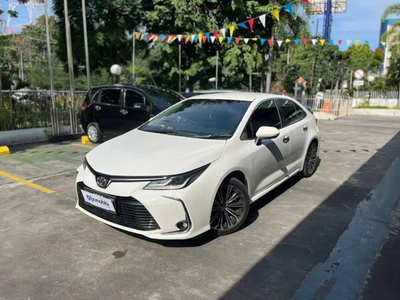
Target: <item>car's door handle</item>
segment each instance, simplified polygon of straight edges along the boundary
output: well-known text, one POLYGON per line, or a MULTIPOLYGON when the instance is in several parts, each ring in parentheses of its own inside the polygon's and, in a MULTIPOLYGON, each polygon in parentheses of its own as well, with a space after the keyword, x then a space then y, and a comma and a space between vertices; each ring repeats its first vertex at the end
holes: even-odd
POLYGON ((120 112, 124 115, 128 114, 128 111, 123 109, 121 109, 120 112))
POLYGON ((95 108, 98 112, 99 111, 101 110, 101 107, 96 105, 95 108))
POLYGON ((288 143, 290 141, 290 137, 286 135, 285 134, 283 141, 284 143, 288 143))
POLYGON ((303 131, 307 132, 308 130, 308 126, 306 124, 303 128, 303 131))

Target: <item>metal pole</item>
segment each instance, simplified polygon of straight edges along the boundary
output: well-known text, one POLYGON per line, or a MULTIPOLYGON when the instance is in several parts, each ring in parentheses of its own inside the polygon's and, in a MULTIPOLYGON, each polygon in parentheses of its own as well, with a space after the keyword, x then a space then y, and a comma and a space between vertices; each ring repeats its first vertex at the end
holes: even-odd
POLYGON ((23 61, 23 57, 22 50, 20 51, 21 67, 21 80, 24 81, 24 70, 23 61))
POLYGON ((181 72, 182 74, 181 70, 182 72, 181 67, 181 44, 179 41, 179 47, 178 45, 179 52, 178 50, 179 54, 179 58, 178 56, 179 62, 179 92, 181 92, 181 72))
POLYGON ((132 55, 132 84, 135 84, 135 44, 136 36, 135 38, 135 33, 133 30, 132 37, 133 41, 132 44, 133 48, 132 55))
POLYGON ((353 88, 353 72, 355 71, 351 70, 350 83, 350 87, 348 88, 353 88))
POLYGON ((250 73, 249 76, 249 89, 251 93, 252 90, 252 73, 250 73))
POLYGON ((55 98, 54 90, 53 75, 52 64, 51 55, 51 51, 50 36, 49 31, 48 10, 48 0, 44 0, 45 20, 46 35, 47 49, 47 55, 49 68, 50 88, 50 92, 52 103, 52 125, 53 135, 55 135, 57 131, 58 121, 58 117, 56 113, 55 98))
POLYGON ((217 49, 216 56, 216 71, 215 84, 215 88, 218 89, 218 66, 219 56, 219 52, 217 49))
MULTIPOLYGON (((70 30, 70 26, 68 10, 68 4, 67 0, 64 0, 64 6, 65 24, 66 34, 67 46, 68 64, 69 70, 70 92, 71 105, 71 109, 70 114, 74 113, 75 92, 74 77, 73 61, 72 52, 72 48, 70 30)), ((73 119, 71 114, 71 133, 75 133, 75 129, 77 129, 77 126, 73 123, 74 117, 73 119)))
POLYGON ((89 59, 88 40, 87 33, 86 14, 86 9, 85 0, 82 0, 82 6, 83 26, 84 36, 85 54, 86 66, 87 84, 87 88, 89 92, 91 84, 90 75, 90 63, 89 59))

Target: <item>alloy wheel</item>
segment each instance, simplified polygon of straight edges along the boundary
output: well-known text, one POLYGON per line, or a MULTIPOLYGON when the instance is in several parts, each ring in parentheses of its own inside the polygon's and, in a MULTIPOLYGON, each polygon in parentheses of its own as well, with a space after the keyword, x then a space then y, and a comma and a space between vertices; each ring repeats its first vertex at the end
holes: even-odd
POLYGON ((228 230, 238 224, 243 218, 245 214, 246 210, 246 203, 245 196, 242 191, 235 186, 230 184, 229 184, 220 188, 217 194, 212 208, 210 224, 211 228, 215 230, 228 230))
POLYGON ((317 145, 314 143, 313 142, 308 151, 306 159, 306 163, 307 173, 310 174, 314 173, 317 163, 317 145))
POLYGON ((87 133, 90 140, 93 141, 97 141, 98 136, 98 132, 96 128, 94 127, 96 126, 89 126, 87 133))

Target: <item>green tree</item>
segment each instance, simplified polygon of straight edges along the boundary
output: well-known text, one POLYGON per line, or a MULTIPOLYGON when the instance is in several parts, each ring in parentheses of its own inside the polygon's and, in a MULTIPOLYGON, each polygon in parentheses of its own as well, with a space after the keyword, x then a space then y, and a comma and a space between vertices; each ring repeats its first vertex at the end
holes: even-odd
POLYGON ((346 52, 344 56, 348 63, 348 66, 351 70, 362 69, 367 72, 368 71, 372 70, 372 64, 374 57, 374 53, 371 49, 369 45, 370 44, 364 44, 360 46, 352 45, 346 52))
POLYGON ((371 66, 373 71, 379 71, 380 67, 384 60, 384 53, 382 49, 378 47, 374 52, 372 64, 371 66))
POLYGON ((386 8, 382 16, 382 21, 385 21, 389 15, 396 15, 396 16, 400 15, 400 4, 393 4, 395 5, 391 5, 386 8))

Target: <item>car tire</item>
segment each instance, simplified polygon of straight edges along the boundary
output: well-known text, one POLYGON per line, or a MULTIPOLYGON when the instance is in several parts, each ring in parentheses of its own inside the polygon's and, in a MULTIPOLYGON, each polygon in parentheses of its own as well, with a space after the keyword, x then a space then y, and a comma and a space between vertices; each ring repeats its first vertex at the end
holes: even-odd
POLYGON ((303 170, 302 174, 304 178, 308 178, 312 176, 313 176, 317 169, 318 159, 318 146, 317 144, 314 140, 310 145, 307 151, 306 156, 304 161, 303 170))
POLYGON ((218 236, 228 235, 238 230, 244 223, 248 215, 250 207, 250 198, 247 189, 243 183, 236 178, 232 177, 224 181, 219 188, 212 207, 210 222, 211 229, 216 232, 218 236))
POLYGON ((86 131, 87 135, 89 139, 92 143, 99 143, 101 142, 103 137, 102 133, 99 128, 98 124, 95 122, 91 122, 93 123, 88 124, 86 131))

